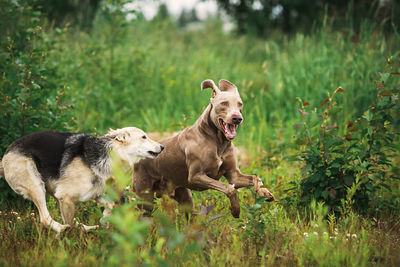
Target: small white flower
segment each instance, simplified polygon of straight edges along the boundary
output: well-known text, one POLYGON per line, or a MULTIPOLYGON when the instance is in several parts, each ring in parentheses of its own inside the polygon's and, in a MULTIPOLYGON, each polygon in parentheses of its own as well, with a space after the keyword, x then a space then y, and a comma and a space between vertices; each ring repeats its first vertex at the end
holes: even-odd
POLYGON ((34 214, 33 212, 29 215, 34 216, 35 216, 35 212, 34 214))
POLYGON ((350 233, 349 233, 346 235, 348 239, 350 237, 350 233))
POLYGON ((21 220, 21 219, 18 215, 17 220, 21 220))
POLYGON ((317 236, 318 236, 318 233, 317 232, 313 232, 314 235, 317 236))
POLYGON ((357 238, 357 235, 356 234, 352 234, 352 238, 355 238, 353 239, 357 238))
POLYGON ((327 232, 323 232, 323 235, 327 235, 328 233, 327 232))
POLYGON ((306 237, 308 237, 308 233, 306 232, 305 232, 302 234, 306 237))

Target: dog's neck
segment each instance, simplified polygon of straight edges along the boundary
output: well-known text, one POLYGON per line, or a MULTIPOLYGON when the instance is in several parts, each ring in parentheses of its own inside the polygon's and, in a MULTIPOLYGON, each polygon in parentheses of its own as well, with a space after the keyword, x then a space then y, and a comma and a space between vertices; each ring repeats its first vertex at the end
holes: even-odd
POLYGON ((227 139, 221 130, 216 126, 211 118, 211 111, 213 107, 212 104, 209 104, 202 114, 198 119, 193 126, 198 128, 201 134, 202 134, 211 140, 215 140, 217 147, 219 151, 224 151, 231 143, 231 141, 227 139))
POLYGON ((103 179, 104 180, 106 180, 112 176, 112 158, 110 154, 112 147, 111 143, 109 139, 104 137, 96 137, 98 141, 99 142, 94 142, 92 145, 101 147, 102 148, 104 148, 103 152, 95 156, 92 156, 91 162, 89 163, 95 175, 103 179), (104 145, 98 145, 98 143, 102 144, 104 145))

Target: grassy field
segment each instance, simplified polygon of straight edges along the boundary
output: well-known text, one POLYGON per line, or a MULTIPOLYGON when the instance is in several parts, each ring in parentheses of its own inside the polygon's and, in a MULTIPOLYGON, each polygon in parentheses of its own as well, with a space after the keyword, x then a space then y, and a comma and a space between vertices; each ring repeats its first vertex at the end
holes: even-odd
MULTIPOLYGON (((173 132, 192 124, 207 105, 212 92, 200 90, 200 83, 206 79, 228 79, 237 85, 244 102, 244 121, 234 142, 249 154, 250 160, 241 166, 243 172, 258 174, 278 199, 270 204, 256 197, 253 189, 240 189, 241 217, 235 220, 230 214, 228 199, 221 193, 211 191, 193 192, 197 214, 187 221, 175 202, 167 197, 158 200, 153 217, 143 217, 133 201, 118 205, 110 219, 111 227, 85 233, 75 228, 58 237, 53 232, 41 228, 36 208, 29 202, 0 204, 0 266, 91 266, 95 265, 142 266, 253 266, 257 265, 276 266, 400 266, 400 260, 400 192, 399 183, 393 183, 391 192, 380 190, 377 195, 377 203, 381 203, 381 209, 362 215, 354 213, 351 202, 343 202, 344 216, 334 217, 323 204, 314 202, 308 207, 297 206, 298 195, 295 189, 301 181, 303 163, 288 161, 288 156, 298 151, 293 139, 295 132, 292 126, 302 120, 296 97, 309 102, 311 107, 321 110, 320 103, 339 85, 346 92, 336 99, 341 108, 333 117, 339 125, 362 114, 374 100, 377 74, 383 70, 389 57, 398 58, 400 50, 400 38, 396 35, 389 36, 366 26, 358 35, 351 31, 335 32, 327 25, 310 35, 297 34, 289 37, 277 33, 266 40, 224 33, 218 20, 209 22, 202 31, 188 32, 181 30, 168 21, 147 23, 139 21, 123 26, 114 21, 99 20, 91 33, 64 29, 57 33, 50 31, 46 37, 55 40, 55 48, 48 56, 45 63, 58 69, 57 75, 66 84, 65 95, 73 107, 72 130, 101 134, 112 128, 134 125, 148 132, 173 132)), ((90 202, 79 205, 76 210, 77 219, 86 224, 99 224, 101 208, 90 202)), ((57 221, 62 221, 55 200, 49 197, 48 205, 51 213, 57 221)), ((130 183, 130 176, 118 174, 117 179, 121 188, 130 183)), ((393 165, 399 166, 399 157, 393 159, 393 165)))

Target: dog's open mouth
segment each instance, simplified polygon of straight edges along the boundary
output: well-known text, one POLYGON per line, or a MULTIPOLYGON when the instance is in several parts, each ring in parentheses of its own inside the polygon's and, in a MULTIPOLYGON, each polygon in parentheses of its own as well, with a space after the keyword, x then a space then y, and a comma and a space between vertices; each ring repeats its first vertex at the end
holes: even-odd
POLYGON ((219 122, 222 130, 223 130, 225 137, 229 140, 231 140, 235 138, 236 134, 236 129, 238 126, 238 125, 226 123, 223 119, 219 119, 219 122))
POLYGON ((159 152, 147 151, 148 154, 154 158, 155 158, 161 153, 159 152))

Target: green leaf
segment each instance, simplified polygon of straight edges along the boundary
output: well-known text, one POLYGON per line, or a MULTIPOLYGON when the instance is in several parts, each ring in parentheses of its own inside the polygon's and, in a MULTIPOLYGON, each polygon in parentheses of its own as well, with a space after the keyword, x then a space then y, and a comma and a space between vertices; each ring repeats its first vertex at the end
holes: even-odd
POLYGON ((297 145, 302 145, 306 144, 305 138, 297 138, 299 139, 295 139, 297 140, 295 141, 297 145))
POLYGON ((314 192, 314 196, 315 198, 319 198, 321 196, 322 190, 319 186, 314 192))
POLYGON ((261 204, 257 203, 254 205, 252 205, 254 206, 250 209, 254 211, 261 209, 262 208, 261 204))
POLYGON ((320 181, 324 176, 320 175, 322 174, 317 173, 313 175, 309 178, 309 180, 310 182, 315 183, 320 181))
POLYGON ((365 116, 362 116, 368 120, 366 121, 371 121, 371 120, 373 116, 373 115, 370 109, 368 109, 365 116))
POLYGON ((345 185, 350 186, 353 184, 354 178, 352 176, 348 175, 343 178, 345 185))
POLYGON ((329 195, 329 191, 324 190, 321 194, 321 196, 325 199, 327 199, 329 195))
POLYGON ((368 133, 368 135, 370 135, 371 136, 373 132, 373 129, 370 125, 367 129, 368 133))
POLYGON ((381 80, 379 80, 383 83, 387 83, 386 82, 390 76, 390 73, 384 73, 382 74, 381 75, 381 80))
POLYGON ((368 183, 365 185, 365 186, 368 191, 373 192, 374 190, 374 186, 372 184, 368 183))
POLYGON ((330 115, 334 115, 340 112, 341 110, 342 112, 342 107, 338 106, 334 106, 330 111, 330 115))

